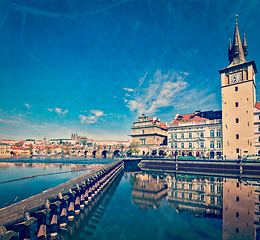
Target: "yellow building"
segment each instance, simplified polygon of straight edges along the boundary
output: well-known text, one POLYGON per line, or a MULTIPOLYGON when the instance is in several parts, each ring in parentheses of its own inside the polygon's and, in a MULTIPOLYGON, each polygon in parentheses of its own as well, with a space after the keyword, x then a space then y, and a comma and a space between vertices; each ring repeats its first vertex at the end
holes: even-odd
POLYGON ((145 154, 150 153, 155 149, 158 154, 159 152, 160 146, 165 146, 165 150, 166 150, 167 142, 167 128, 165 123, 160 122, 160 121, 161 120, 156 117, 152 118, 154 119, 148 117, 143 114, 139 117, 139 120, 135 122, 134 123, 132 127, 132 142, 138 142, 140 146, 138 147, 141 151, 141 155, 145 154))
POLYGON ((4 143, 0 143, 0 158, 7 158, 11 157, 10 150, 10 146, 8 144, 4 143))
POLYGON ((229 59, 230 63, 229 66, 219 71, 221 75, 222 113, 223 150, 223 154, 228 158, 235 158, 233 156, 253 154, 255 153, 254 126, 254 110, 256 94, 255 93, 255 75, 257 72, 256 66, 254 61, 246 61, 247 49, 246 39, 245 41, 245 35, 242 44, 239 33, 236 21, 233 43, 229 45, 229 59))

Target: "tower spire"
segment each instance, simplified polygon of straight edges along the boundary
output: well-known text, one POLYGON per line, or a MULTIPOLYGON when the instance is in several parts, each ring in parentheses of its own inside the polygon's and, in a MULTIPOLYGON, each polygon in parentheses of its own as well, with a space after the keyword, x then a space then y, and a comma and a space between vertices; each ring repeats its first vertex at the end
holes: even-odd
POLYGON ((246 57, 247 49, 246 42, 242 42, 245 43, 245 48, 243 47, 244 45, 242 45, 240 36, 238 28, 237 20, 236 18, 235 30, 234 35, 232 48, 229 44, 229 52, 228 52, 230 64, 235 65, 244 62, 246 62, 245 55, 246 57), (246 48, 246 52, 245 50, 246 48))
POLYGON ((243 46, 244 56, 247 56, 247 52, 248 54, 247 49, 247 45, 245 35, 244 33, 243 44, 242 43, 243 46))

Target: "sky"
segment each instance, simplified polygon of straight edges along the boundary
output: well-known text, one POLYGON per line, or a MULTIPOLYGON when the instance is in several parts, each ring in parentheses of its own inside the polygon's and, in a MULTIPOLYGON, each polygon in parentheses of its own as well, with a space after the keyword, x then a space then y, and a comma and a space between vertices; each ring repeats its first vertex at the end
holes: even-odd
MULTIPOLYGON (((229 39, 233 39, 236 17, 241 37, 245 33, 248 49, 247 61, 255 60, 257 67, 260 62, 260 1, 256 0, 144 0, 29 0, 1 0, 0 6, 0 139, 37 139, 70 138, 73 132, 94 139, 131 140, 131 127, 142 113, 150 117, 156 116, 163 122, 171 122, 177 114, 193 113, 194 111, 221 110, 220 70, 228 66, 228 49, 229 39)), ((257 100, 260 96, 260 78, 256 74, 257 100)))

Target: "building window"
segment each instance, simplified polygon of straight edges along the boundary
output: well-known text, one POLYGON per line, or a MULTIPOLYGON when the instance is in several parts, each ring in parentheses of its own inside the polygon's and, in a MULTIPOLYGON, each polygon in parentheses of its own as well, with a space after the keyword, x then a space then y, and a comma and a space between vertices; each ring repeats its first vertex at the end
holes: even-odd
POLYGON ((236 139, 239 139, 239 134, 236 134, 236 139))
POLYGON ((177 139, 177 134, 174 134, 175 139, 177 139))
POLYGON ((236 197, 236 201, 238 202, 239 201, 239 197, 236 197))
POLYGON ((201 201, 204 201, 204 195, 201 195, 201 201))
POLYGON ((260 115, 258 116, 259 118, 260 121, 260 115))
POLYGON ((185 134, 181 133, 181 139, 184 139, 184 135, 185 134))
POLYGON ((173 134, 171 134, 171 139, 173 139, 173 134))
POLYGON ((236 153, 239 153, 239 148, 236 148, 236 153))
POLYGON ((181 148, 184 148, 184 143, 181 143, 181 148))
POLYGON ((144 134, 144 130, 142 130, 142 134, 144 134))
POLYGON ((173 148, 173 143, 171 143, 171 148, 173 148))
POLYGON ((235 102, 235 107, 238 107, 238 102, 235 102))
POLYGON ((235 87, 235 91, 238 91, 238 87, 235 87))
POLYGON ((204 191, 204 185, 201 185, 201 191, 204 191))
POLYGON ((211 204, 214 204, 215 202, 215 197, 213 196, 211 196, 211 204))
POLYGON ((204 148, 204 142, 201 142, 200 145, 201 148, 204 148))
POLYGON ((258 131, 260 131, 260 124, 258 127, 258 131))
POLYGON ((189 200, 192 200, 192 193, 189 193, 189 200))
POLYGON ((236 232, 239 233, 239 228, 236 228, 236 232))
POLYGON ((141 145, 145 145, 145 139, 141 139, 141 145))
POLYGON ((214 193, 215 191, 215 186, 214 185, 210 185, 211 193, 214 193))
POLYGON ((175 147, 177 150, 177 143, 175 143, 175 147))
POLYGON ((189 138, 192 138, 192 133, 189 133, 189 138))
POLYGON ((219 141, 217 141, 217 148, 220 149, 221 147, 221 142, 219 141))
POLYGON ((189 148, 192 148, 192 144, 193 143, 189 142, 189 148))
POLYGON ((210 130, 210 137, 214 137, 214 130, 210 130))
POLYGON ((239 123, 239 118, 236 118, 236 123, 239 123))
POLYGON ((260 141, 260 135, 259 137, 259 143, 260 141))
POLYGON ((217 137, 219 137, 221 136, 221 132, 220 129, 217 129, 217 133, 216 131, 217 137))
POLYGON ((214 148, 214 141, 210 141, 210 148, 214 148))
POLYGON ((202 138, 204 138, 204 133, 202 131, 200 134, 201 139, 202 138))

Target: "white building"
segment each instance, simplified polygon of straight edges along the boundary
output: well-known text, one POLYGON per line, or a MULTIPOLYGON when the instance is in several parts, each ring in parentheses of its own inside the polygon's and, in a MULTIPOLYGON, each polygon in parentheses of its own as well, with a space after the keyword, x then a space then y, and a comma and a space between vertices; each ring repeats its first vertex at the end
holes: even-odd
POLYGON ((204 112, 198 111, 191 114, 177 115, 173 121, 169 124, 168 129, 168 155, 185 156, 194 156, 207 157, 214 158, 221 157, 222 153, 222 142, 221 111, 210 111, 204 112))

